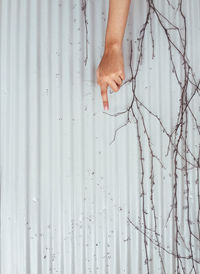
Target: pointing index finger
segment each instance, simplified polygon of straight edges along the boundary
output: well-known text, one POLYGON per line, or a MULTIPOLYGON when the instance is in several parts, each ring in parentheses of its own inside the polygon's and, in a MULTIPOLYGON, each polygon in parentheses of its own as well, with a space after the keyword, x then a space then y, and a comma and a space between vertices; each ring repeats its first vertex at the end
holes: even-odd
POLYGON ((107 90, 108 84, 105 83, 101 85, 101 94, 103 102, 104 109, 107 110, 109 109, 108 99, 107 90))

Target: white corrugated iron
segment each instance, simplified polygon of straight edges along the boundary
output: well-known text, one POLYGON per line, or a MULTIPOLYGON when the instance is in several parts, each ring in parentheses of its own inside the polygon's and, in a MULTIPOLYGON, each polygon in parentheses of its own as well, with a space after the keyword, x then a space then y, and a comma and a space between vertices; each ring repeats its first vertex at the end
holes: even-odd
MULTIPOLYGON (((84 273, 117 274, 200 273, 200 189, 199 185, 200 139, 199 129, 200 117, 200 93, 197 88, 200 77, 199 69, 200 57, 200 4, 198 0, 186 1, 148 1, 134 0, 131 4, 123 46, 126 80, 131 79, 130 59, 132 42, 132 67, 135 72, 138 56, 138 42, 139 32, 144 24, 148 9, 148 2, 162 13, 166 28, 171 28, 171 36, 178 49, 184 50, 178 31, 174 26, 179 26, 181 35, 184 35, 184 18, 176 8, 182 3, 187 25, 187 59, 194 72, 196 84, 190 70, 190 81, 185 84, 187 99, 191 98, 186 117, 184 112, 181 124, 172 139, 176 144, 182 128, 184 130, 180 142, 176 170, 175 159, 176 147, 171 145, 165 131, 172 132, 177 124, 181 93, 170 58, 169 47, 164 30, 161 26, 155 13, 151 13, 153 40, 153 47, 150 24, 147 28, 144 41, 143 59, 137 76, 136 93, 137 98, 127 124, 127 112, 120 115, 115 114, 126 111, 132 100, 132 81, 128 82, 116 93, 109 91, 109 111, 104 113, 100 90, 96 83, 96 70, 103 53, 108 7, 109 1, 31 0, 0 0, 0 153, 1 237, 0 274, 44 274, 48 273, 79 274, 84 273), (166 17, 175 25, 168 25, 166 17)), ((172 49, 175 67, 182 83, 185 79, 183 62, 176 50, 172 49)))

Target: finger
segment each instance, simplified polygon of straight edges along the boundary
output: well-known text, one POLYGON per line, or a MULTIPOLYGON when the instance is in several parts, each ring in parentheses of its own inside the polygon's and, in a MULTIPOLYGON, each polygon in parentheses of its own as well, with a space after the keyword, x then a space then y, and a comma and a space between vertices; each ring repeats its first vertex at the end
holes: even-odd
POLYGON ((122 73, 119 74, 121 75, 119 75, 122 80, 125 80, 125 75, 123 71, 122 73))
POLYGON ((120 87, 121 85, 123 80, 122 80, 120 76, 118 76, 114 78, 114 80, 120 87))
POLYGON ((116 92, 119 90, 120 86, 118 86, 116 82, 113 80, 109 80, 108 83, 112 90, 116 92))
POLYGON ((103 102, 104 109, 107 110, 109 109, 108 98, 107 94, 107 90, 108 84, 104 83, 106 84, 102 84, 101 87, 101 94, 103 102))

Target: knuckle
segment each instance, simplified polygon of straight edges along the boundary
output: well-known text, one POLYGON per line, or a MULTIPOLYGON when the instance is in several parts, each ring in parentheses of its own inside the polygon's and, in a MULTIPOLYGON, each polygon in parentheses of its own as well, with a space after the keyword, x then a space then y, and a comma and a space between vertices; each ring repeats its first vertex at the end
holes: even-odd
POLYGON ((120 70, 116 73, 119 75, 122 75, 123 74, 122 70, 120 70))
POLYGON ((100 84, 102 88, 106 85, 106 83, 105 79, 101 79, 103 78, 99 79, 100 84))
POLYGON ((124 80, 125 79, 125 75, 124 71, 120 71, 119 74, 122 78, 124 80))
POLYGON ((103 77, 103 81, 105 82, 109 82, 111 77, 108 75, 107 75, 103 77))

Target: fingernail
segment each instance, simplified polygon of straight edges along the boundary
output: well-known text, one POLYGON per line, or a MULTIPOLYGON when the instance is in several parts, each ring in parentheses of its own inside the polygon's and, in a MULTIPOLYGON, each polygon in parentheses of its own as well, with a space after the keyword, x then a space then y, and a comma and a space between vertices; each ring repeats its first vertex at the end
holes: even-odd
POLYGON ((106 104, 104 107, 105 110, 108 110, 108 106, 106 104))

